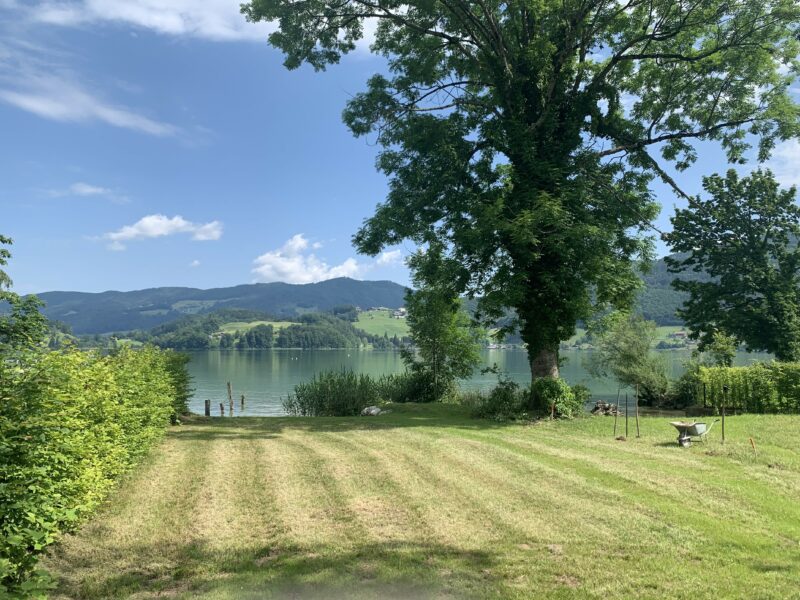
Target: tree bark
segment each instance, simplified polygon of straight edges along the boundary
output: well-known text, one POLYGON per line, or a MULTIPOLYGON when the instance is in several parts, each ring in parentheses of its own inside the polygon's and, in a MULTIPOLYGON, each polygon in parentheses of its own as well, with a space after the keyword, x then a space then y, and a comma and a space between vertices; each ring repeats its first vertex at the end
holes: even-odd
POLYGON ((535 355, 530 357, 530 365, 532 380, 543 377, 559 378, 558 353, 558 348, 551 349, 546 348, 541 350, 535 355))

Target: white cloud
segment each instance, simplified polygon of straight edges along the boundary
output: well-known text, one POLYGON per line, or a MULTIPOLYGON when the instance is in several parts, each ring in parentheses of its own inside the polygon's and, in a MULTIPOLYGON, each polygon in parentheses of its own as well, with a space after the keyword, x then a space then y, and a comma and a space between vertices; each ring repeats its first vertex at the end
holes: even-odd
POLYGON ((122 204, 128 202, 128 198, 112 189, 84 182, 75 182, 65 189, 56 189, 46 190, 46 194, 54 198, 71 197, 105 198, 115 203, 122 204))
POLYGON ((147 215, 134 224, 125 226, 116 231, 105 234, 101 237, 110 241, 108 248, 117 251, 125 249, 125 242, 135 240, 168 236, 183 233, 191 233, 193 240, 200 241, 218 240, 222 234, 222 223, 216 220, 205 224, 197 224, 186 220, 178 215, 171 218, 161 214, 147 215))
POLYGON ((309 252, 311 246, 307 239, 301 234, 296 234, 280 248, 265 253, 254 260, 255 266, 252 271, 259 282, 272 282, 279 281, 296 284, 311 283, 341 277, 347 277, 356 278, 363 273, 364 267, 353 258, 349 258, 340 264, 332 266, 317 257, 313 252, 309 252))
POLYGON ((47 0, 40 3, 29 13, 29 17, 40 22, 64 26, 76 26, 106 22, 123 24, 150 30, 167 35, 196 37, 218 41, 251 40, 266 41, 266 35, 275 28, 265 23, 249 24, 239 10, 240 1, 231 0, 47 0))
POLYGON ((63 122, 98 122, 159 137, 173 136, 179 131, 177 127, 167 123, 152 119, 124 106, 113 104, 88 91, 76 82, 62 76, 46 73, 35 73, 29 71, 13 74, 0 84, 0 101, 47 119, 63 122))
POLYGON ((73 195, 80 196, 90 196, 101 195, 105 196, 114 193, 109 189, 85 183, 86 182, 76 182, 70 186, 69 190, 73 195))
POLYGON ((800 142, 796 139, 791 139, 777 145, 773 152, 772 157, 766 164, 773 172, 779 183, 784 186, 796 186, 800 187, 800 142))
POLYGON ((192 268, 200 267, 201 263, 199 260, 195 259, 188 265, 192 268))
POLYGON ((380 266, 387 266, 397 264, 402 261, 402 251, 398 249, 391 251, 385 251, 380 254, 376 260, 376 264, 380 266))

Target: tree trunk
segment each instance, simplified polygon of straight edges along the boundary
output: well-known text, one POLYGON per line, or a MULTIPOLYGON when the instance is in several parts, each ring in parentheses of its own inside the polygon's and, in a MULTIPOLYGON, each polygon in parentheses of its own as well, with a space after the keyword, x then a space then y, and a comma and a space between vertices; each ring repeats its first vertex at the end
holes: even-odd
POLYGON ((548 349, 542 349, 534 356, 530 356, 530 366, 532 379, 544 377, 559 378, 558 353, 558 348, 548 349))

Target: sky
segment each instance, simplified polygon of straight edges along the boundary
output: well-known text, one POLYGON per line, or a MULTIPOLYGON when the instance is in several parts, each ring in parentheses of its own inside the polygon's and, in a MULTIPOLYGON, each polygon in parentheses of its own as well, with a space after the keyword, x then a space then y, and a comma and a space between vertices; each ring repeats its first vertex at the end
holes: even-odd
MULTIPOLYGON (((271 25, 247 23, 238 11, 239 0, 0 0, 0 232, 15 239, 8 271, 18 292, 130 290, 161 286, 221 287, 246 283, 279 281, 306 283, 342 276, 409 283, 403 260, 413 249, 410 245, 391 247, 375 258, 356 254, 349 240, 386 194, 386 179, 374 169, 377 148, 370 139, 354 138, 340 120, 347 99, 365 88, 367 78, 384 66, 382 60, 370 55, 366 44, 325 72, 284 69, 282 55, 265 41, 271 25)), ((675 177, 688 193, 700 192, 700 176, 727 168, 720 150, 707 144, 695 166, 675 177)), ((779 145, 770 164, 783 184, 800 184, 800 143, 793 141, 779 145)), ((665 231, 678 200, 664 185, 653 186, 664 210, 654 226, 665 231)))

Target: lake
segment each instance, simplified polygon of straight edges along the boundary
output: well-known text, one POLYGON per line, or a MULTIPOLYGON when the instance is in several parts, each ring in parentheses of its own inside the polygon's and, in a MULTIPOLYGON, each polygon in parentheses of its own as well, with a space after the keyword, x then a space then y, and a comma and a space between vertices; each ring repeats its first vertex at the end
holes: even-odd
MULTIPOLYGON (((205 399, 212 399, 212 414, 219 415, 219 402, 225 402, 227 414, 227 399, 226 382, 231 381, 236 402, 234 414, 246 416, 275 416, 284 414, 281 403, 297 383, 305 382, 321 371, 347 369, 375 376, 403 371, 404 367, 399 352, 393 351, 355 350, 273 350, 215 350, 192 352, 189 367, 195 391, 189 407, 192 412, 203 414, 205 399), (246 395, 245 410, 241 411, 239 400, 241 394, 246 395)), ((591 378, 583 364, 592 351, 580 350, 567 350, 560 353, 566 361, 561 370, 562 376, 571 384, 584 384, 591 390, 593 399, 616 400, 617 386, 615 381, 591 378)), ((485 350, 481 353, 486 367, 496 365, 508 378, 523 384, 529 383, 530 375, 526 352, 521 349, 506 350, 485 350)), ((690 352, 686 350, 663 351, 668 361, 672 378, 677 378, 683 371, 683 364, 688 360, 690 352)), ((463 389, 489 389, 497 383, 497 375, 477 372, 472 378, 460 383, 463 389)), ((767 360, 769 355, 740 353, 736 359, 736 364, 747 364, 756 360, 767 360)))

